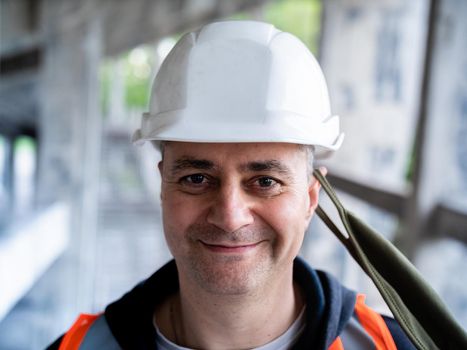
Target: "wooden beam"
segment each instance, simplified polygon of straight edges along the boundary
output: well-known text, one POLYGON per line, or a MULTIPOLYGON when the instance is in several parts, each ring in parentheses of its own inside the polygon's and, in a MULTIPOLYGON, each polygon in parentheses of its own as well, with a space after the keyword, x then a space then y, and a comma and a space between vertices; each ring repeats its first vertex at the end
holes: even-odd
POLYGON ((405 195, 391 192, 380 188, 371 187, 337 175, 329 174, 326 176, 330 182, 335 188, 343 191, 372 205, 401 217, 405 215, 406 205, 407 200, 405 195))
POLYGON ((467 212, 463 211, 459 208, 452 207, 445 204, 441 204, 436 206, 432 213, 429 221, 424 229, 426 237, 433 237, 437 238, 442 237, 450 237, 461 241, 467 244, 467 212))
POLYGON ((0 75, 3 76, 10 74, 21 72, 25 70, 37 70, 40 66, 42 59, 42 49, 39 47, 32 47, 25 51, 22 51, 12 54, 0 56, 0 75))
POLYGON ((422 214, 421 203, 422 179, 428 175, 423 173, 426 159, 427 129, 428 119, 427 114, 430 83, 431 79, 432 63, 434 51, 436 30, 439 2, 438 0, 432 0, 430 4, 428 18, 428 30, 427 32, 422 84, 420 94, 420 100, 418 112, 418 120, 416 129, 413 156, 413 168, 411 181, 413 189, 412 193, 407 203, 407 209, 405 218, 403 218, 405 229, 400 231, 397 238, 400 249, 411 259, 415 253, 417 242, 421 239, 423 222, 427 221, 429 216, 422 214))
POLYGON ((254 8, 263 5, 267 0, 163 0, 154 1, 150 0, 135 0, 131 1, 111 1, 103 11, 103 27, 105 43, 104 47, 106 56, 112 56, 120 53, 145 43, 151 43, 163 37, 185 32, 215 19, 221 19, 241 11, 254 8))

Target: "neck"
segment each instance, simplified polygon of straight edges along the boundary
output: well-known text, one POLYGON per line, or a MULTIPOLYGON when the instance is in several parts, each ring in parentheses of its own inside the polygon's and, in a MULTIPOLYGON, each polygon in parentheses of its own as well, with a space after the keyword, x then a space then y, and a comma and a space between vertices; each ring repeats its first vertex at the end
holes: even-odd
POLYGON ((186 347, 208 349, 225 349, 229 348, 242 349, 258 347, 271 341, 283 334, 296 319, 304 304, 298 287, 294 285, 291 272, 286 278, 275 285, 247 295, 213 295, 180 281, 180 293, 172 298, 167 304, 170 317, 166 318, 171 322, 169 334, 176 343, 186 347))

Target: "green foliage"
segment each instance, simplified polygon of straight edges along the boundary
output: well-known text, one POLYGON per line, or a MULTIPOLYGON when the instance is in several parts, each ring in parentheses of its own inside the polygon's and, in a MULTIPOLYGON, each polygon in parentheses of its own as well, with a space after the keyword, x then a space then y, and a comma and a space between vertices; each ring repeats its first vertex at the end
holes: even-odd
POLYGON ((36 143, 34 139, 28 136, 20 136, 15 140, 14 145, 14 151, 15 153, 20 152, 31 152, 35 151, 36 147, 36 143))
POLYGON ((111 76, 112 63, 106 59, 101 65, 99 73, 100 79, 100 102, 102 114, 107 117, 110 94, 111 76))
POLYGON ((113 83, 113 74, 115 74, 115 65, 120 65, 123 72, 125 100, 125 104, 129 109, 134 108, 146 108, 148 103, 148 99, 151 82, 151 68, 153 65, 151 58, 155 55, 149 47, 142 46, 128 52, 116 59, 112 59, 104 61, 100 69, 101 93, 100 99, 102 114, 106 115, 108 110, 111 86, 113 83), (138 62, 132 61, 131 55, 135 50, 139 50, 140 58, 138 62))
MULTIPOLYGON (((149 89, 150 91, 151 79, 149 61, 145 62, 149 71, 144 74, 139 73, 142 67, 131 63, 129 57, 128 53, 124 59, 125 62, 124 67, 125 89, 125 98, 126 106, 131 108, 139 107, 144 108, 148 105, 149 89)), ((140 49, 147 54, 148 58, 152 56, 149 49, 146 46, 140 49)))
POLYGON ((317 53, 319 39, 320 29, 321 2, 316 0, 278 0, 265 7, 264 20, 275 25, 278 29, 292 33, 302 40, 310 49, 313 53, 317 53))
POLYGON ((145 79, 136 77, 132 74, 128 74, 126 81, 126 105, 129 107, 146 107, 148 104, 148 97, 151 81, 147 78, 145 79))
MULTIPOLYGON (((321 20, 321 9, 322 11, 321 1, 317 0, 275 0, 265 5, 262 20, 273 24, 280 30, 292 33, 302 40, 309 48, 312 52, 316 54, 318 50, 321 20)), ((248 19, 253 19, 249 13, 241 12, 229 18, 233 19, 243 20, 248 19)))

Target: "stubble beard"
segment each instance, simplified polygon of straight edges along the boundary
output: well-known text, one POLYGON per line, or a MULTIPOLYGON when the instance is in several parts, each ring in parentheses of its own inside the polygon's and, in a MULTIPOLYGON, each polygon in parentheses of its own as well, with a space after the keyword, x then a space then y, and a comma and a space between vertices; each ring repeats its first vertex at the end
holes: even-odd
POLYGON ((186 278, 209 294, 233 296, 237 295, 254 294, 259 288, 264 287, 273 269, 273 242, 275 235, 271 228, 251 229, 242 229, 232 233, 227 233, 210 224, 192 224, 184 235, 185 243, 189 245, 182 255, 175 256, 180 273, 185 274, 186 278), (236 244, 258 242, 262 242, 254 250, 245 254, 221 254, 208 251, 201 242, 205 242, 213 244, 217 242, 236 244))

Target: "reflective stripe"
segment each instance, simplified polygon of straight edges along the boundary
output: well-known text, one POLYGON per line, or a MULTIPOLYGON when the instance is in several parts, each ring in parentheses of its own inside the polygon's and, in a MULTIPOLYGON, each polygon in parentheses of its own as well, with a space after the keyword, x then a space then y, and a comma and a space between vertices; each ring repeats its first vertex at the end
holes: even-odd
POLYGON ((60 345, 59 350, 78 350, 88 330, 95 320, 100 316, 99 314, 95 315, 87 314, 81 314, 70 329, 65 335, 60 345))
POLYGON ((344 348, 340 337, 337 337, 335 340, 328 349, 329 350, 344 350, 344 348))
POLYGON ((377 350, 397 350, 397 349, 392 336, 382 316, 373 310, 364 303, 365 297, 362 293, 357 296, 357 301, 355 307, 356 312, 360 322, 363 327, 373 339, 375 343, 377 350))

